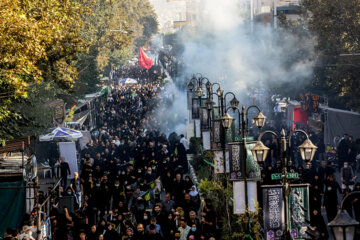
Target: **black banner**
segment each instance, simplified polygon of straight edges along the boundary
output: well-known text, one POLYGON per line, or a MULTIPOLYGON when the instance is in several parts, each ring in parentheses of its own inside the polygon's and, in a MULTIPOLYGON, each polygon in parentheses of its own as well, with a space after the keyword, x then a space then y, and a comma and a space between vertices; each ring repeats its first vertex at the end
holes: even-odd
POLYGON ((201 115, 200 120, 201 118, 201 128, 202 130, 206 130, 209 129, 208 122, 209 117, 208 114, 208 110, 206 108, 202 107, 201 107, 200 111, 201 115))
POLYGON ((199 119, 200 117, 200 100, 197 98, 193 98, 192 101, 192 119, 199 119))
POLYGON ((235 181, 244 179, 243 172, 243 161, 241 161, 241 147, 240 143, 236 142, 232 143, 229 143, 229 157, 230 177, 230 181, 235 181))
POLYGON ((222 133, 222 127, 221 123, 222 124, 220 119, 216 119, 218 120, 213 120, 212 123, 213 123, 212 130, 212 141, 217 144, 219 144, 221 143, 222 133))
POLYGON ((283 191, 281 186, 262 186, 263 202, 263 206, 264 226, 266 237, 264 238, 269 240, 273 239, 281 239, 285 232, 285 212, 283 196, 283 191))
POLYGON ((192 109, 192 102, 193 92, 188 91, 187 94, 187 109, 190 110, 192 109))

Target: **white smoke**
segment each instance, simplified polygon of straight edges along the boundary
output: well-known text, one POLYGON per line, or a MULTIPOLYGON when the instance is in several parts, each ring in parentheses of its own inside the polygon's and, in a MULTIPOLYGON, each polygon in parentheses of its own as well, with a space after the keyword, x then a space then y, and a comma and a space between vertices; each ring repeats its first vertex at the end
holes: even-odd
MULTIPOLYGON (((195 73, 200 73, 211 81, 220 83, 225 92, 232 91, 242 103, 248 101, 249 89, 260 88, 265 89, 274 84, 289 83, 295 88, 301 84, 306 84, 312 74, 312 60, 313 48, 312 44, 306 44, 296 36, 280 28, 276 29, 270 24, 255 23, 251 24, 250 18, 249 0, 202 0, 195 28, 190 28, 182 32, 180 42, 185 46, 182 61, 185 65, 185 70, 181 75, 190 77, 195 73), (301 49, 308 54, 299 54, 301 49)), ((160 117, 167 117, 172 116, 176 113, 183 118, 188 118, 186 92, 180 92, 175 87, 171 87, 172 91, 177 92, 178 96, 171 108, 158 112, 160 117)), ((184 129, 184 124, 182 118, 177 125, 184 129)))
MULTIPOLYGON (((201 10, 195 30, 186 32, 182 35, 182 41, 185 46, 184 57, 183 61, 186 63, 186 71, 188 74, 195 73, 200 73, 210 79, 211 82, 220 82, 225 91, 233 91, 237 94, 243 93, 247 88, 267 84, 283 82, 296 82, 303 81, 309 78, 312 72, 312 62, 306 58, 299 58, 298 48, 303 43, 295 36, 280 29, 274 30, 270 24, 267 25, 254 23, 253 31, 251 31, 249 15, 243 15, 244 12, 249 12, 250 9, 244 9, 244 6, 249 6, 244 3, 249 1, 242 0, 225 0, 223 1, 211 0, 202 1, 201 10)), ((312 52, 312 46, 307 46, 307 51, 312 52)))

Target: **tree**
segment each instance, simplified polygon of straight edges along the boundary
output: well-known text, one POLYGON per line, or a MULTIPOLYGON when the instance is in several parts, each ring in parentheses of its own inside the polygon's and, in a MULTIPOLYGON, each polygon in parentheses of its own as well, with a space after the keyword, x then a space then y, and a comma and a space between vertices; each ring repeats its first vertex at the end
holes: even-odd
POLYGON ((87 51, 88 43, 80 36, 83 26, 82 16, 88 13, 88 9, 77 2, 69 0, 58 1, 56 0, 5 0, 0 2, 0 39, 1 43, 0 50, 0 86, 1 90, 0 103, 0 123, 2 126, 0 132, 0 139, 7 139, 19 136, 20 132, 19 127, 25 124, 31 125, 31 119, 20 110, 22 108, 14 109, 13 106, 19 104, 29 104, 28 93, 28 89, 46 82, 53 82, 59 88, 68 89, 72 87, 77 76, 76 70, 74 66, 78 53, 87 51))
POLYGON ((75 88, 78 95, 92 92, 97 90, 97 84, 99 84, 99 75, 105 75, 115 67, 120 67, 127 60, 132 57, 138 46, 143 45, 149 42, 153 34, 157 33, 158 29, 157 17, 148 0, 144 1, 134 0, 130 1, 126 0, 118 0, 110 1, 100 0, 93 3, 87 3, 88 7, 91 8, 93 14, 89 15, 85 18, 85 23, 87 27, 88 31, 83 33, 83 37, 92 41, 89 53, 81 56, 77 66, 79 73, 79 80, 75 88))
POLYGON ((330 103, 334 106, 350 108, 360 110, 360 100, 358 96, 360 89, 359 83, 360 79, 360 62, 352 57, 343 57, 342 54, 349 54, 360 53, 360 45, 359 41, 360 37, 360 0, 350 0, 346 1, 332 0, 325 1, 319 0, 304 0, 304 8, 312 14, 309 20, 309 27, 311 32, 316 36, 317 42, 316 46, 317 62, 317 66, 314 72, 314 80, 310 89, 315 91, 322 92, 331 96, 330 103))

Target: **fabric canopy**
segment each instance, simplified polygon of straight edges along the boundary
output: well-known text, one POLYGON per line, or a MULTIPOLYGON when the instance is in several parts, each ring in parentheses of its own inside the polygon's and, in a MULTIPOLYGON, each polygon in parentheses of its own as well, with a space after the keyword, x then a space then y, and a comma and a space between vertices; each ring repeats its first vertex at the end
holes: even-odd
POLYGON ((119 84, 137 84, 138 83, 137 80, 130 78, 123 78, 125 79, 121 79, 119 82, 119 84))
POLYGON ((341 137, 346 133, 352 136, 356 137, 360 136, 360 114, 358 113, 347 111, 331 108, 324 108, 323 111, 327 111, 325 119, 324 130, 324 144, 334 144, 334 139, 337 135, 341 137))
POLYGON ((82 137, 83 136, 81 132, 72 129, 66 128, 56 127, 58 128, 52 128, 51 131, 52 129, 51 133, 44 135, 42 135, 39 137, 40 141, 51 141, 55 138, 64 138, 68 140, 75 140, 82 137))
POLYGON ((0 187, 8 187, 6 188, 0 188, 0 205, 2 209, 0 212, 0 236, 4 236, 4 234, 7 228, 13 228, 20 229, 25 211, 25 188, 20 188, 25 185, 23 181, 19 181, 17 182, 8 182, 0 183, 0 187))

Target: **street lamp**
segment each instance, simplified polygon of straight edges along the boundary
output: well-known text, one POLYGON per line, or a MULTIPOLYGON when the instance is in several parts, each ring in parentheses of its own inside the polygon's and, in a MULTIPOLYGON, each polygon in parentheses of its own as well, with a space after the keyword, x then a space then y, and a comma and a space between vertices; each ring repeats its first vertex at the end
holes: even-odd
POLYGON ((256 161, 260 164, 262 164, 265 160, 270 149, 271 148, 266 147, 261 141, 257 141, 257 142, 253 148, 251 150, 252 154, 254 157, 255 161, 256 161))
POLYGON ((235 109, 238 108, 239 102, 235 96, 234 96, 232 100, 230 101, 230 105, 233 110, 237 110, 235 109))
POLYGON ((213 109, 213 105, 215 104, 212 100, 208 99, 205 101, 205 105, 208 110, 212 110, 213 109))
POLYGON ((314 156, 317 149, 317 147, 311 142, 309 138, 308 138, 304 141, 305 142, 298 147, 298 148, 300 152, 301 158, 306 162, 304 163, 308 164, 312 161, 314 156))
POLYGON ((230 128, 234 119, 234 118, 231 117, 227 111, 225 115, 221 117, 222 124, 223 126, 226 130, 230 128))
POLYGON ((350 216, 345 209, 344 210, 346 204, 352 204, 353 199, 354 199, 357 194, 357 197, 355 198, 359 198, 360 192, 360 191, 354 191, 349 194, 345 196, 341 203, 340 210, 339 209, 337 216, 327 225, 330 227, 333 234, 336 240, 353 240, 355 236, 355 230, 359 223, 350 216))
MULTIPOLYGON (((281 143, 280 148, 281 152, 280 157, 281 155, 282 172, 281 174, 282 178, 283 198, 284 196, 285 211, 288 211, 287 207, 286 207, 291 190, 290 187, 289 178, 287 172, 287 165, 292 163, 290 158, 287 162, 287 153, 286 149, 287 147, 287 143, 284 128, 281 132, 281 143)), ((301 130, 293 130, 288 139, 288 144, 291 148, 291 139, 292 135, 296 132, 302 133, 306 136, 306 140, 299 147, 301 154, 302 159, 308 164, 312 161, 314 155, 317 148, 310 140, 308 135, 305 131, 301 130)), ((278 136, 275 132, 271 131, 263 131, 260 135, 256 144, 251 150, 255 160, 261 165, 265 160, 267 155, 268 148, 261 142, 261 138, 267 133, 271 134, 278 138, 278 136)), ((285 228, 287 232, 289 231, 287 221, 285 218, 285 228)), ((284 215, 287 216, 287 213, 284 215)))
POLYGON ((222 96, 224 92, 224 88, 223 90, 220 85, 219 88, 217 90, 217 94, 220 96, 222 96))
POLYGON ((328 225, 330 227, 333 234, 336 240, 352 240, 354 239, 356 227, 356 226, 360 223, 355 220, 348 214, 346 210, 341 209, 336 216, 328 225))
POLYGON ((200 98, 202 97, 203 91, 201 87, 202 86, 199 86, 196 91, 196 95, 200 98))
POLYGON ((255 124, 260 130, 265 124, 266 120, 266 116, 261 113, 263 112, 259 112, 254 118, 255 124))
POLYGON ((188 83, 188 88, 190 92, 194 89, 194 84, 190 81, 189 85, 188 83))

